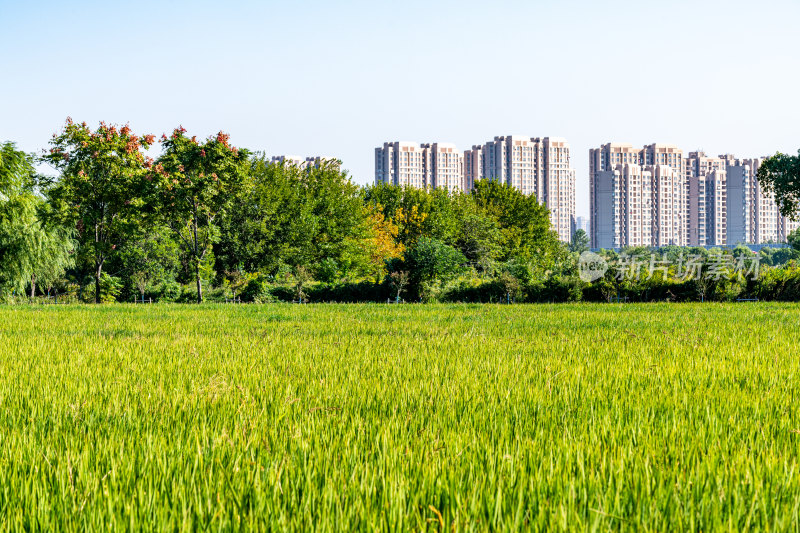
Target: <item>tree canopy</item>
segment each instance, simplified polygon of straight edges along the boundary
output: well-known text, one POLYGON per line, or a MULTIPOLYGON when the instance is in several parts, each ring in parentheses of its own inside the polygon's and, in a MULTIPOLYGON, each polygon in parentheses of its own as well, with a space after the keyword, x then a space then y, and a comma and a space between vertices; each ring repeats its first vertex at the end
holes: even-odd
POLYGON ((53 136, 50 151, 42 158, 59 171, 59 177, 47 191, 55 214, 65 226, 75 229, 81 255, 92 260, 95 280, 95 302, 101 302, 101 280, 105 261, 116 253, 116 249, 141 221, 148 189, 144 150, 150 147, 156 139, 153 135, 137 136, 128 125, 120 127, 102 122, 94 132, 85 123, 77 124, 68 118, 63 131, 53 136))
POLYGON ((33 164, 33 157, 16 149, 12 143, 0 144, 0 293, 21 291, 29 284, 34 295, 37 283, 47 287, 63 274, 73 261, 71 253, 73 248, 70 232, 67 228, 50 222, 50 206, 36 191, 38 179, 33 164))
POLYGON ((794 220, 798 218, 800 206, 800 149, 797 156, 778 153, 766 159, 760 165, 756 176, 761 186, 766 192, 774 194, 775 200, 782 215, 794 220))

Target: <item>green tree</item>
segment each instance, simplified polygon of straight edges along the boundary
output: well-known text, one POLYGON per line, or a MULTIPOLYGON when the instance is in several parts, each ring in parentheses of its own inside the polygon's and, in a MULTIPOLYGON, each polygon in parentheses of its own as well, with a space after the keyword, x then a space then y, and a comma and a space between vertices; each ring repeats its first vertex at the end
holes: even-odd
POLYGON ((138 232, 130 236, 122 245, 118 255, 119 259, 118 269, 120 273, 127 277, 129 289, 134 289, 139 293, 139 297, 143 299, 146 292, 153 290, 157 285, 173 281, 176 272, 180 267, 179 261, 180 253, 178 244, 173 237, 171 230, 166 226, 155 224, 147 228, 147 232, 138 232))
POLYGON ((64 274, 65 269, 71 265, 73 244, 69 230, 58 224, 49 217, 49 206, 36 192, 37 178, 31 156, 17 150, 12 143, 0 144, 0 292, 21 291, 28 282, 31 287, 31 297, 35 296, 37 283, 47 287, 64 274))
POLYGON ((486 274, 491 274, 495 263, 502 253, 502 232, 496 220, 476 210, 465 214, 461 220, 460 228, 456 241, 456 246, 477 269, 486 274))
POLYGON ((797 218, 800 205, 800 149, 798 155, 794 156, 778 153, 766 159, 760 164, 757 174, 758 182, 767 193, 773 193, 781 215, 793 219, 797 218))
POLYGON ((582 253, 585 251, 589 250, 589 237, 583 229, 579 229, 574 233, 568 248, 571 252, 582 253))
POLYGON ((297 257, 305 246, 313 228, 311 217, 304 207, 300 170, 292 165, 274 164, 261 153, 252 158, 236 199, 236 209, 227 210, 220 221, 220 240, 215 246, 218 258, 226 271, 242 270, 248 272, 260 271, 266 274, 273 275, 287 268, 288 256, 297 257))
POLYGON ((197 302, 202 302, 203 297, 201 269, 205 260, 219 236, 218 220, 230 208, 237 197, 247 171, 248 152, 237 148, 229 143, 229 136, 221 132, 201 143, 194 137, 187 137, 183 126, 175 129, 170 137, 162 136, 163 152, 150 175, 158 180, 162 218, 180 240, 192 262, 196 286, 197 302))
POLYGON ((155 139, 153 135, 136 136, 128 126, 119 127, 102 122, 94 133, 85 123, 77 124, 68 118, 64 130, 52 138, 50 151, 43 156, 43 161, 50 162, 61 174, 47 191, 57 218, 65 225, 75 227, 81 255, 92 260, 95 283, 95 303, 101 302, 101 282, 104 264, 129 232, 131 227, 141 223, 144 200, 148 188, 145 156, 142 150, 150 147, 155 139))
POLYGON ((443 283, 453 278, 463 271, 466 259, 461 252, 439 240, 427 237, 421 237, 414 246, 406 251, 405 258, 405 264, 409 271, 411 281, 418 289, 425 284, 438 283, 443 283))
POLYGON ((787 237, 787 241, 790 246, 796 251, 800 251, 800 227, 791 232, 787 237))
MULTIPOLYGON (((309 268, 318 279, 331 280, 349 276, 356 277, 374 273, 374 255, 376 246, 381 244, 375 237, 375 220, 371 219, 372 213, 362 201, 360 190, 340 168, 337 161, 322 161, 311 169, 283 163, 275 165, 260 154, 250 162, 248 175, 236 201, 237 208, 228 212, 221 226, 221 238, 216 248, 226 270, 244 269, 251 272, 257 270, 270 275, 300 266, 309 268)), ((385 225, 383 219, 376 222, 385 225)))
POLYGON ((517 189, 492 180, 481 180, 476 183, 472 194, 478 207, 494 218, 500 226, 503 236, 501 260, 515 259, 535 264, 542 273, 553 268, 557 261, 561 260, 565 249, 560 245, 556 233, 552 230, 548 211, 545 206, 539 203, 534 196, 524 194, 517 189))
POLYGON ((366 249, 369 232, 368 212, 361 199, 360 188, 351 181, 346 173, 340 170, 338 162, 325 161, 314 167, 306 169, 302 174, 303 188, 307 193, 306 201, 314 224, 309 253, 310 264, 317 265, 327 259, 335 261, 341 276, 361 277, 371 271, 371 250, 366 249))

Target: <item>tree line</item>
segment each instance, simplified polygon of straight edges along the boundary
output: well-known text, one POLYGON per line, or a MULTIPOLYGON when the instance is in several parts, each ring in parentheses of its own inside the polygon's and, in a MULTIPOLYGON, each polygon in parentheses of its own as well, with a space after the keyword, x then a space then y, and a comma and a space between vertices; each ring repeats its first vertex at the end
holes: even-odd
MULTIPOLYGON (((322 161, 306 167, 270 162, 266 155, 235 147, 225 132, 200 140, 179 126, 168 135, 135 134, 130 127, 101 123, 95 128, 68 119, 62 130, 52 136, 48 149, 38 156, 22 153, 10 142, 0 145, 0 299, 7 301, 59 295, 63 301, 192 301, 238 299, 249 301, 522 301, 609 300, 613 297, 697 299, 699 289, 681 285, 668 273, 659 278, 664 290, 639 287, 607 277, 587 283, 580 276, 580 254, 588 248, 588 238, 580 229, 569 244, 560 243, 550 225, 548 210, 534 198, 494 181, 481 181, 468 193, 379 185, 363 187, 354 184, 337 161, 322 161), (36 165, 47 163, 57 172, 53 177, 38 174, 36 165)), ((764 269, 778 269, 787 277, 796 276, 796 250, 764 251, 764 269)), ((777 183, 794 168, 779 154, 761 181, 777 183)), ((740 291, 719 289, 721 300, 753 289, 742 286, 740 291)))
MULTIPOLYGON (((288 164, 272 164, 264 155, 235 147, 224 132, 203 140, 189 135, 182 126, 157 141, 154 135, 137 135, 128 127, 102 123, 95 129, 68 119, 63 129, 51 138, 49 148, 39 158, 20 152, 10 143, 3 144, 0 165, 2 200, 0 288, 5 299, 21 295, 60 294, 94 302, 148 298, 163 300, 187 300, 190 285, 193 299, 201 302, 209 289, 215 297, 247 294, 252 298, 265 297, 256 289, 265 285, 342 284, 363 283, 400 285, 399 296, 430 298, 452 278, 470 271, 479 276, 490 276, 512 261, 531 263, 544 270, 564 253, 549 225, 547 210, 533 199, 495 183, 481 184, 472 195, 379 186, 366 188, 355 185, 335 160, 304 168, 288 164), (53 178, 36 174, 36 163, 47 163, 58 172, 53 178), (148 152, 160 144, 161 155, 153 159, 148 152)), ((302 286, 296 296, 303 299, 302 286)))

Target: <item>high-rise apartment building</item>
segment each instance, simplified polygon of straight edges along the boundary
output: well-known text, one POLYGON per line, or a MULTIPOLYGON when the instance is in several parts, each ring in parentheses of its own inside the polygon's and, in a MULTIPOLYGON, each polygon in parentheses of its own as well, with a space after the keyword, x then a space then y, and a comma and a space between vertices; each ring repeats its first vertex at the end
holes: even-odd
POLYGON ((761 158, 741 159, 731 154, 723 154, 716 157, 708 157, 702 152, 690 152, 686 160, 686 177, 689 188, 690 232, 689 244, 709 246, 718 245, 734 245, 738 243, 761 244, 785 240, 785 227, 792 227, 791 223, 785 224, 778 212, 773 196, 764 192, 758 183, 757 173, 761 158))
POLYGON ((727 170, 714 170, 705 178, 706 190, 706 210, 707 214, 706 221, 706 245, 727 245, 727 170))
POLYGON ((719 245, 734 245, 738 243, 761 244, 782 240, 782 221, 773 197, 762 190, 756 176, 761 158, 740 159, 730 154, 724 154, 717 157, 708 157, 701 152, 692 152, 687 159, 687 177, 690 189, 690 238, 690 244, 710 246, 719 245))
POLYGON ((575 206, 575 172, 571 166, 569 145, 565 139, 552 137, 534 138, 519 136, 500 136, 482 145, 475 145, 461 154, 453 144, 443 143, 420 144, 413 142, 388 142, 375 149, 375 183, 444 189, 449 191, 472 190, 476 181, 484 179, 495 180, 516 188, 525 194, 534 196, 549 209, 552 226, 562 241, 569 241, 574 230, 575 206))
POLYGON ((753 176, 749 165, 731 165, 726 172, 726 202, 727 206, 726 235, 725 244, 746 243, 754 243, 754 236, 755 232, 753 226, 755 209, 752 203, 753 176))
POLYGON ((645 167, 650 174, 651 184, 652 223, 651 234, 651 246, 685 245, 686 233, 685 213, 686 207, 685 183, 683 173, 666 164, 652 164, 645 167))
POLYGON ((684 171, 684 164, 683 153, 681 149, 674 145, 654 143, 643 147, 640 159, 642 164, 646 166, 657 165, 669 166, 683 177, 684 171))
POLYGON ((464 152, 464 178, 465 188, 471 189, 476 181, 483 179, 495 180, 516 188, 528 195, 533 195, 549 209, 552 226, 562 241, 569 241, 574 230, 575 206, 575 173, 571 166, 569 145, 565 139, 552 137, 538 138, 512 136, 499 136, 482 145, 474 145, 471 149, 464 152))
POLYGON ((784 216, 780 216, 780 222, 779 231, 778 242, 787 242, 789 235, 800 227, 800 220, 792 220, 784 216))
POLYGON ((756 244, 785 241, 788 233, 797 228, 800 224, 781 217, 773 197, 762 190, 756 176, 761 159, 741 159, 729 154, 711 157, 700 151, 692 152, 683 160, 681 150, 671 145, 651 144, 638 151, 630 145, 610 143, 590 151, 591 237, 593 247, 619 247, 637 245, 663 246, 671 244, 697 246, 731 246, 739 243, 756 244), (650 194, 650 205, 642 201, 642 194, 650 194), (650 243, 646 242, 648 218, 650 243))
POLYGON ((614 169, 619 165, 632 164, 640 164, 640 151, 634 148, 631 144, 623 143, 607 143, 596 149, 590 149, 590 224, 590 240, 592 247, 600 247, 595 243, 599 242, 599 238, 596 233, 598 227, 596 195, 594 190, 597 172, 610 171, 614 169))
POLYGON ((728 156, 709 157, 703 152, 698 151, 689 153, 684 163, 685 175, 685 181, 687 189, 687 210, 688 214, 687 235, 687 244, 694 246, 702 246, 719 244, 716 240, 724 221, 720 216, 721 208, 721 195, 720 184, 725 183, 728 156))
POLYGON ((271 162, 281 164, 279 163, 284 163, 299 166, 304 166, 305 159, 300 156, 294 155, 278 155, 271 157, 271 162))
MULTIPOLYGON (((782 227, 783 222, 773 195, 762 190, 757 179, 757 172, 763 158, 740 159, 728 167, 729 177, 732 172, 741 172, 747 176, 750 187, 749 191, 750 197, 749 201, 752 206, 750 213, 750 241, 741 241, 757 244, 776 242, 781 240, 782 227)), ((736 244, 736 241, 729 241, 730 244, 736 244)))
POLYGON ((652 208, 652 177, 653 167, 642 167, 636 163, 615 164, 612 169, 595 172, 593 181, 595 221, 591 225, 592 237, 592 248, 618 248, 628 246, 652 246, 653 215, 652 208))
POLYGON ((575 224, 575 231, 579 230, 583 230, 589 236, 589 221, 588 217, 582 216, 577 216, 575 224))
POLYGON ((682 151, 674 145, 654 143, 638 149, 627 143, 608 143, 590 151, 590 234, 592 247, 602 247, 612 241, 622 243, 614 247, 636 245, 657 246, 686 244, 687 210, 686 204, 687 190, 683 176, 685 171, 682 151), (595 190, 601 180, 606 194, 613 183, 614 202, 613 209, 603 203, 610 200, 603 194, 598 194, 595 190), (609 240, 608 235, 611 227, 618 234, 609 240))
POLYGON ((395 142, 387 142, 381 147, 375 148, 375 184, 382 183, 399 186, 409 186, 423 188, 431 186, 429 178, 431 164, 430 159, 430 150, 421 146, 417 142, 399 141, 395 142))
POLYGON ((482 179, 483 175, 485 151, 481 145, 473 145, 471 149, 464 152, 463 157, 464 181, 464 190, 468 191, 472 190, 476 181, 482 179))
POLYGON ((401 141, 384 143, 384 145, 375 149, 375 182, 403 186, 439 188, 451 191, 463 190, 463 154, 451 143, 434 143, 422 144, 401 141))
POLYGON ((542 143, 537 139, 521 136, 498 136, 493 140, 465 152, 464 158, 483 160, 480 167, 472 167, 471 182, 483 179, 498 181, 518 189, 525 194, 534 194, 540 202, 544 201, 544 156, 542 143))
POLYGON ((544 202, 550 212, 551 223, 562 241, 570 241, 575 230, 575 171, 571 166, 569 145, 564 138, 546 137, 541 140, 544 156, 543 180, 544 188, 544 202))
POLYGON ((422 148, 429 151, 430 162, 429 185, 433 188, 451 191, 459 191, 463 189, 463 154, 458 150, 454 144, 446 143, 434 143, 430 144, 423 144, 422 148))

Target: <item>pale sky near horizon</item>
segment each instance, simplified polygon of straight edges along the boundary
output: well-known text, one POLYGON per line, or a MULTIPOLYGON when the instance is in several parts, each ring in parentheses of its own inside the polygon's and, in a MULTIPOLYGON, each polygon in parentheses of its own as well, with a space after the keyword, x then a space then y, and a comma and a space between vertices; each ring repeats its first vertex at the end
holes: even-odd
POLYGON ((78 121, 128 123, 139 133, 165 133, 180 124, 199 137, 226 130, 236 145, 273 154, 338 156, 358 184, 373 182, 374 148, 389 140, 454 142, 463 150, 499 135, 560 136, 570 141, 577 178, 577 215, 588 215, 588 150, 606 142, 673 143, 687 151, 701 149, 711 154, 728 153, 751 157, 782 151, 794 154, 800 146, 800 0, 724 1, 509 1, 301 2, 209 1, 72 2, 0 0, 0 141, 15 141, 20 149, 40 152, 69 115, 78 121))

